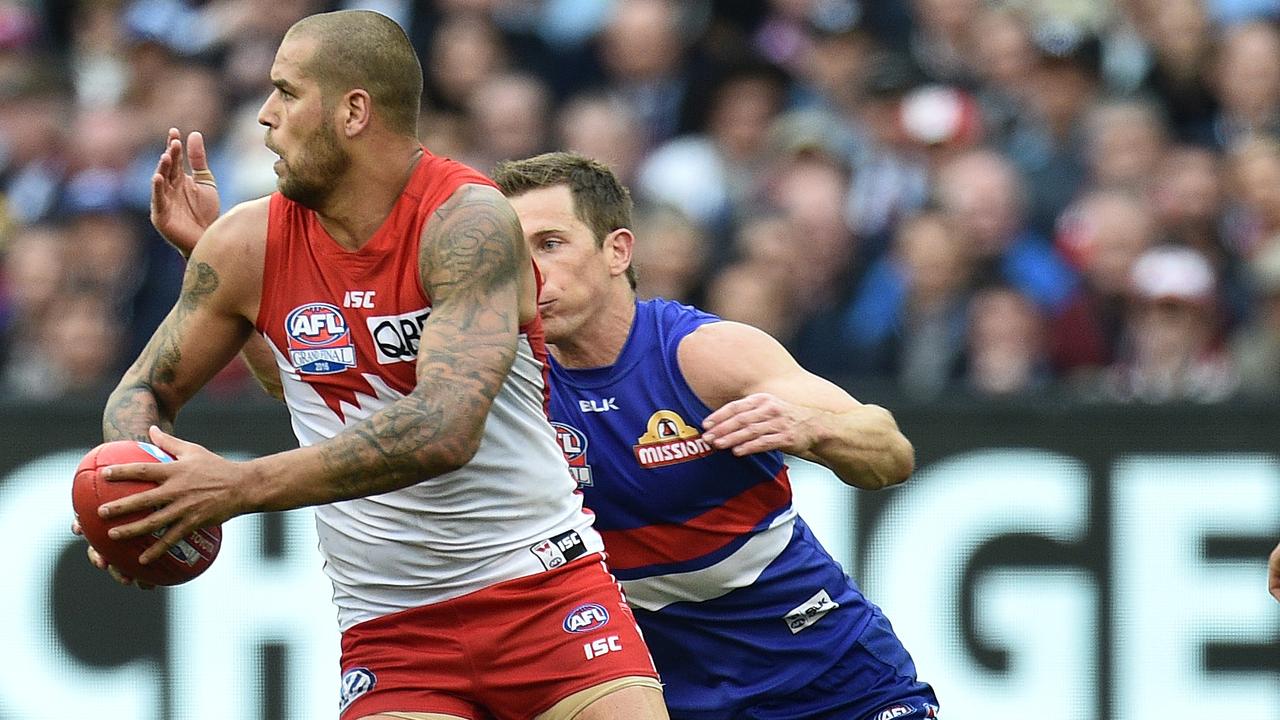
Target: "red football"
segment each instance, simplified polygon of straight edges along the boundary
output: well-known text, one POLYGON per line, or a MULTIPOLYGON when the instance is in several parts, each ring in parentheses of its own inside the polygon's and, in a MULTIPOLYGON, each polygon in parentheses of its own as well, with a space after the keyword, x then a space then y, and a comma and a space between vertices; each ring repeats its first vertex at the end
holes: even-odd
POLYGON ((210 566, 218 554, 222 535, 221 526, 201 529, 190 534, 161 557, 145 565, 138 564, 138 558, 162 533, 120 541, 111 539, 107 533, 110 528, 133 522, 147 515, 144 511, 104 521, 97 513, 102 504, 152 488, 152 483, 133 481, 108 482, 100 477, 99 469, 112 465, 143 462, 171 462, 175 459, 153 444, 127 440, 105 442, 87 453, 76 469, 72 491, 73 508, 86 539, 107 561, 125 575, 138 581, 155 585, 178 585, 198 576, 210 566))

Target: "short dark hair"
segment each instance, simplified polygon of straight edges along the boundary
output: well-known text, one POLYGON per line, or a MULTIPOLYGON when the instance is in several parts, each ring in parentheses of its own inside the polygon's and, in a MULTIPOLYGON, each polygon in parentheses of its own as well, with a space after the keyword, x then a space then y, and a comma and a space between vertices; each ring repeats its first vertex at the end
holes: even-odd
MULTIPOLYGON (((575 153, 563 152, 552 152, 521 160, 504 161, 493 170, 492 178, 507 197, 517 196, 533 190, 563 185, 569 189, 574 203, 574 214, 592 231, 598 247, 602 248, 606 235, 618 229, 631 228, 633 204, 629 190, 622 185, 611 169, 602 163, 575 153)), ((636 289, 636 271, 632 265, 626 269, 626 277, 632 289, 636 289)))
POLYGON ((306 72, 318 81, 326 103, 333 102, 340 95, 356 88, 367 90, 375 108, 390 129, 398 133, 415 136, 423 88, 423 73, 419 59, 404 30, 393 20, 376 12, 360 10, 346 10, 307 16, 293 25, 288 34, 300 33, 317 40, 317 46, 307 64, 306 72))

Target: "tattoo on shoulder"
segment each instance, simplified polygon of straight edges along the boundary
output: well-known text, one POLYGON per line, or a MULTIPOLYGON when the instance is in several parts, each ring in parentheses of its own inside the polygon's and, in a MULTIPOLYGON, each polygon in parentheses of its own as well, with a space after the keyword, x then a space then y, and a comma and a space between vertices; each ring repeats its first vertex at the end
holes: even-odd
POLYGON ((524 256, 522 231, 516 213, 497 190, 481 186, 465 186, 436 210, 426 226, 419 248, 419 267, 424 289, 434 302, 453 292, 472 288, 478 293, 484 293, 504 283, 518 281, 521 260, 524 256))

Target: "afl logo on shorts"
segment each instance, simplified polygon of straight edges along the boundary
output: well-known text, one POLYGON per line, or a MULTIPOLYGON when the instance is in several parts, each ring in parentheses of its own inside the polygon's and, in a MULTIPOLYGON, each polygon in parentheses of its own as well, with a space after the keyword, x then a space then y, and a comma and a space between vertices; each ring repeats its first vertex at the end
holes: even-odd
POLYGON ((577 607, 566 616, 563 622, 563 627, 566 632, 573 633, 583 633, 593 631, 603 627, 609 623, 609 614, 603 606, 596 603, 587 603, 577 607))
POLYGON ((285 324, 290 362, 300 373, 329 374, 340 372, 356 365, 354 344, 347 324, 341 312, 336 306, 326 303, 310 303, 296 307, 286 316, 285 324))
POLYGON ((366 667, 357 667, 345 671, 340 681, 340 693, 339 714, 343 713, 354 701, 374 688, 376 684, 376 675, 366 667))

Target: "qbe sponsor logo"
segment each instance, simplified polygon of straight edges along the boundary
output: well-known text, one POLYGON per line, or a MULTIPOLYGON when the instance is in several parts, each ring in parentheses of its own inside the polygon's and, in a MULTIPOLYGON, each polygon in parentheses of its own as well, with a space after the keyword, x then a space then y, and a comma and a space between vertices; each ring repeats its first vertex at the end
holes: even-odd
POLYGON ((378 364, 390 364, 415 360, 418 352, 422 328, 432 309, 428 307, 395 315, 373 316, 366 319, 367 328, 373 341, 378 364))
POLYGON ((563 628, 566 632, 575 633, 580 633, 593 631, 603 627, 608 624, 610 617, 606 608, 596 603, 587 603, 578 606, 568 613, 563 622, 563 628))
POLYGON ((355 348, 346 321, 339 308, 329 303, 313 302, 296 307, 286 317, 285 326, 290 363, 301 373, 316 374, 333 374, 355 366, 355 348))

